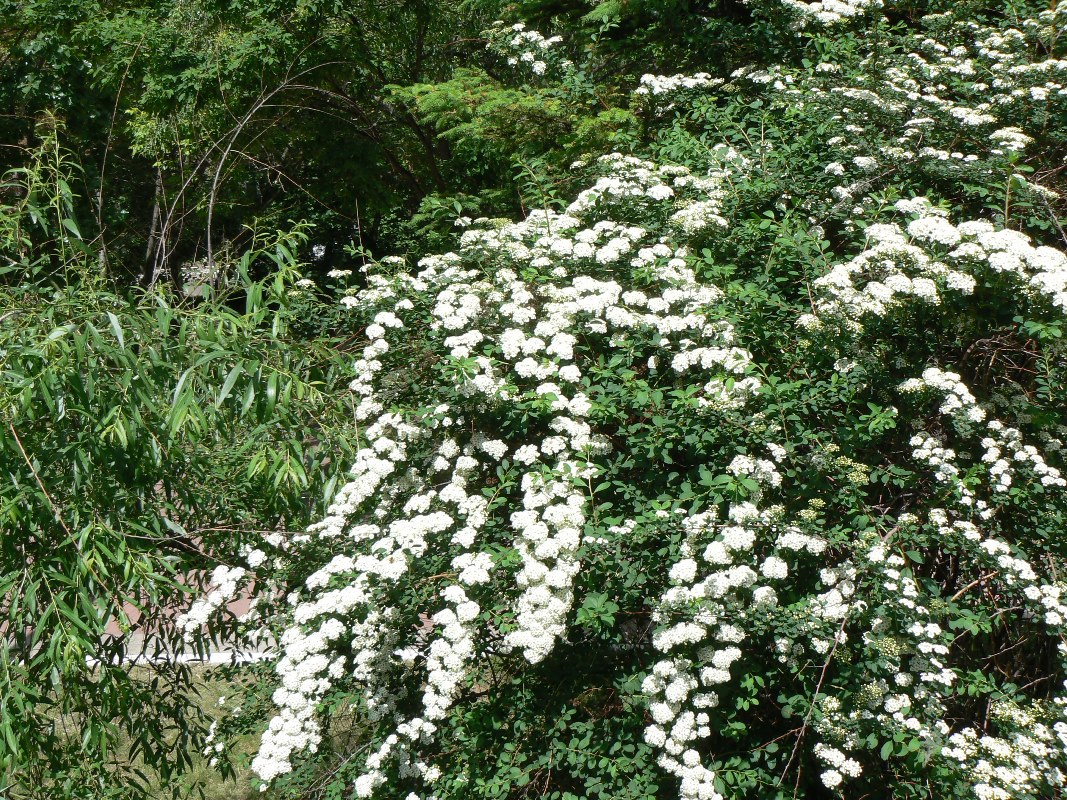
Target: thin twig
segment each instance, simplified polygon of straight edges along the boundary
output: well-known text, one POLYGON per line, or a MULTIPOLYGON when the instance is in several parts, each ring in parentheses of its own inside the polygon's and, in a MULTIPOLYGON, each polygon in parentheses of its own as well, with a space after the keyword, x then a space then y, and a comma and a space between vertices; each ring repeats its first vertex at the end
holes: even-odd
POLYGON ((112 141, 117 114, 125 83, 129 73, 147 34, 146 32, 135 47, 125 68, 116 93, 106 140, 102 156, 97 197, 97 226, 100 239, 101 255, 106 269, 107 266, 107 247, 106 243, 103 211, 105 178, 109 154, 112 141))
POLYGON ((59 508, 45 486, 42 480, 30 459, 13 424, 9 422, 9 428, 26 463, 43 493, 50 505, 57 521, 69 537, 73 538, 71 531, 62 518, 59 508))
POLYGON ((954 602, 956 601, 974 587, 1000 574, 998 571, 994 571, 976 579, 961 589, 950 598, 949 602, 954 602))
POLYGON ((1067 233, 1061 225, 1047 198, 1043 193, 1039 193, 1043 204, 1053 224, 1059 233, 1065 244, 1067 244, 1067 233))
MULTIPOLYGON (((848 614, 842 620, 837 634, 834 638, 834 642, 821 669, 820 675, 807 712, 800 728, 797 732, 797 738, 789 758, 776 785, 780 786, 798 753, 803 738, 809 725, 821 688, 825 681, 831 662, 842 637, 841 635, 848 621, 848 614)), ((795 799, 799 788, 800 772, 799 769, 793 795, 795 799)))

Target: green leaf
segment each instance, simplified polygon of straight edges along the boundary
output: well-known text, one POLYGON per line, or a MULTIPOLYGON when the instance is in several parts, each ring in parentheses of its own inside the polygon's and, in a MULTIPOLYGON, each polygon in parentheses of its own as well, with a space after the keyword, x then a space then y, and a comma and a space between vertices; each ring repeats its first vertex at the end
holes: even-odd
POLYGON ((112 312, 106 312, 110 322, 111 328, 119 344, 121 350, 125 350, 124 335, 121 325, 116 315, 112 312))
POLYGON ((229 395, 238 379, 244 372, 244 367, 243 363, 239 363, 232 368, 227 375, 216 399, 215 407, 220 407, 229 395))
POLYGON ((63 227, 73 234, 76 238, 80 240, 82 236, 80 231, 74 220, 64 217, 61 222, 63 227))

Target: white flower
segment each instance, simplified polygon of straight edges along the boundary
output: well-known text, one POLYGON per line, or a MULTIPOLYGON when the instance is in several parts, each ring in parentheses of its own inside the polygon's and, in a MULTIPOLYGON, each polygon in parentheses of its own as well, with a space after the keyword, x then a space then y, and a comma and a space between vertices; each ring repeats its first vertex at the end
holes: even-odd
POLYGON ((770 556, 761 564, 761 573, 766 577, 770 579, 779 580, 786 578, 788 575, 788 564, 781 559, 775 556, 770 556))
POLYGON ((820 779, 825 786, 829 788, 836 788, 842 781, 842 774, 836 770, 827 770, 820 775, 820 779))
POLYGON ((697 565, 696 561, 690 558, 678 562, 670 569, 670 579, 676 583, 691 583, 695 578, 697 570, 697 565))
POLYGON ((246 562, 251 569, 255 569, 262 565, 266 559, 266 555, 261 549, 253 549, 245 558, 246 562))

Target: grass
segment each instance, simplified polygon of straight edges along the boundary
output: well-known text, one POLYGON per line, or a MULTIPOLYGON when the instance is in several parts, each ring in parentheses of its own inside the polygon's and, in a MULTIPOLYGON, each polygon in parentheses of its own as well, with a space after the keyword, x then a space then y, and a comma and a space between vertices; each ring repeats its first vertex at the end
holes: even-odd
MULTIPOLYGON (((252 773, 247 767, 258 746, 258 736, 249 735, 240 738, 231 748, 231 757, 237 772, 236 779, 226 779, 210 765, 211 756, 196 755, 193 768, 183 777, 181 789, 184 796, 209 800, 250 800, 264 796, 251 785, 252 773)), ((222 719, 230 710, 225 703, 220 705, 220 700, 237 695, 238 687, 233 681, 216 676, 217 669, 205 666, 195 668, 195 686, 199 694, 199 705, 202 711, 213 719, 222 719)), ((158 797, 170 797, 171 793, 161 788, 158 797)))

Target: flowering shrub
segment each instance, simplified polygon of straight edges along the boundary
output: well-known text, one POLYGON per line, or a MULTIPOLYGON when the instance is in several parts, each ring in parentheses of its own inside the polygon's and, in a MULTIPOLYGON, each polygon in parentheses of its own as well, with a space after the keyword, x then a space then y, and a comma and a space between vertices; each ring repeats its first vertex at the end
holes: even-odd
POLYGON ((461 253, 424 259, 416 276, 371 280, 358 305, 371 322, 353 390, 362 397, 355 416, 367 422, 367 447, 358 454, 352 482, 342 490, 327 519, 298 540, 337 543, 343 549, 304 583, 317 591, 294 607, 294 625, 283 633, 281 713, 272 723, 254 767, 265 779, 288 770, 292 751, 317 744, 319 723, 308 712, 331 684, 320 672, 351 677, 348 658, 324 655, 330 641, 342 634, 337 615, 356 615, 364 636, 353 654, 373 717, 394 726, 355 785, 363 797, 386 780, 389 756, 399 759, 401 775, 434 775, 438 770, 409 751, 428 743, 471 677, 515 652, 533 666, 546 660, 566 633, 584 548, 592 482, 607 471, 599 461, 617 449, 604 432, 618 412, 589 375, 604 370, 593 354, 617 349, 647 372, 664 373, 695 417, 741 407, 759 387, 746 351, 733 345, 732 325, 707 314, 722 293, 697 281, 672 233, 726 224, 714 211, 735 155, 724 149, 724 170, 698 179, 683 168, 663 167, 617 155, 598 160, 603 176, 564 212, 533 213, 525 221, 496 228, 484 222, 463 234, 461 253), (397 397, 411 384, 383 359, 412 363, 401 346, 424 317, 431 321, 420 346, 441 351, 432 369, 451 390, 447 402, 398 410, 397 397), (429 565, 439 575, 424 607, 398 608, 388 598, 401 586, 422 580, 429 565), (398 686, 413 669, 426 670, 426 686, 412 714, 398 703, 398 686), (620 262, 643 276, 628 287, 611 278, 620 262), (353 558, 347 551, 353 538, 367 544, 367 554, 353 558), (385 487, 402 474, 402 488, 394 494, 385 487), (351 523, 369 508, 373 513, 353 531, 351 523), (624 225, 610 218, 616 215, 644 223, 624 225), (420 613, 434 623, 430 629, 417 623, 420 613), (682 388, 695 379, 700 393, 682 388), (400 665, 384 657, 402 653, 400 665))
MULTIPOLYGON (((1067 781, 1067 599, 1064 595, 1063 318, 1067 275, 1056 182, 1065 145, 1058 34, 1064 11, 1041 11, 1020 27, 934 14, 897 33, 899 53, 851 38, 847 27, 869 16, 884 36, 893 32, 876 3, 763 3, 758 10, 805 17, 777 33, 828 48, 819 26, 841 27, 835 60, 640 78, 629 99, 654 128, 646 145, 657 160, 612 152, 573 165, 584 186, 568 203, 532 210, 519 222, 462 219, 457 249, 397 271, 397 263, 367 266, 367 287, 345 299, 367 338, 352 381, 363 437, 348 482, 324 519, 248 565, 267 586, 284 588, 272 716, 252 767, 262 781, 300 791, 323 769, 356 797, 765 797, 882 796, 1028 798, 1056 796, 1067 781), (358 747, 338 736, 342 707, 359 718, 358 747), (1040 139, 1054 161, 1026 155, 1040 139)), ((498 47, 542 82, 556 79, 545 54, 561 44, 520 26, 494 29, 498 47)))

